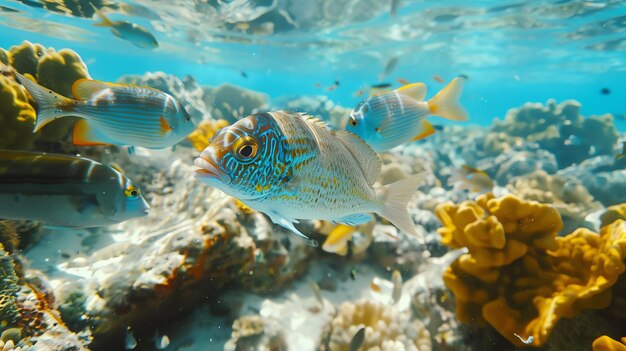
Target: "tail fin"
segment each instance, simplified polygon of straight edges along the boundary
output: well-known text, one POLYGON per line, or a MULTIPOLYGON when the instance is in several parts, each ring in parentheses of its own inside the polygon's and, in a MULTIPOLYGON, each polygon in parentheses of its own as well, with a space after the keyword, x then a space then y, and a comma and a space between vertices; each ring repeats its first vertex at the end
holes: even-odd
POLYGON ((91 7, 93 8, 95 12, 101 19, 101 21, 93 24, 94 26, 105 27, 111 27, 113 26, 113 22, 100 11, 97 7, 90 3, 91 7))
POLYGON ((14 70, 15 76, 26 89, 38 105, 38 109, 37 118, 33 132, 36 132, 44 126, 58 118, 66 116, 68 111, 67 109, 63 110, 57 108, 60 106, 71 106, 72 100, 54 92, 50 89, 46 88, 27 78, 14 70))
POLYGON ((459 100, 464 85, 465 79, 462 77, 457 77, 450 82, 449 84, 436 94, 433 98, 428 101, 428 105, 432 114, 448 119, 458 121, 464 121, 468 120, 468 112, 460 105, 459 100))
POLYGON ((407 208, 408 203, 415 192, 418 186, 424 179, 425 173, 420 174, 409 177, 388 185, 383 188, 384 204, 382 209, 378 214, 385 218, 398 228, 403 231, 417 237, 419 236, 415 228, 414 222, 410 217, 407 208))

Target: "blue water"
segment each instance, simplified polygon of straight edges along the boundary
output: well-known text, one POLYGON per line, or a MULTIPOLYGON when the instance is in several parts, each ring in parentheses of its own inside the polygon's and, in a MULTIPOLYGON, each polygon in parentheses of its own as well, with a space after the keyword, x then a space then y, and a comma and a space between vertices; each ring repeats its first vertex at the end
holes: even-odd
MULTIPOLYGON (((403 1, 397 20, 393 20, 385 7, 351 23, 328 24, 326 29, 294 30, 272 36, 246 36, 251 43, 220 42, 219 38, 193 45, 174 37, 173 33, 154 30, 155 21, 109 12, 110 18, 130 20, 149 28, 162 45, 158 50, 144 50, 114 36, 105 28, 91 26, 93 19, 71 17, 24 5, 18 2, 2 0, 0 5, 23 11, 19 16, 26 21, 46 20, 82 29, 68 32, 89 42, 64 39, 46 34, 46 30, 20 30, 19 23, 5 17, 1 22, 0 47, 7 48, 27 40, 56 48, 71 48, 80 54, 94 79, 113 81, 126 74, 142 74, 147 71, 162 71, 180 76, 191 75, 203 86, 230 83, 266 93, 273 97, 284 95, 326 95, 336 103, 348 107, 354 106, 362 98, 353 96, 354 92, 368 84, 380 83, 378 77, 390 57, 399 57, 398 65, 385 81, 395 83, 396 78, 427 82, 431 94, 443 86, 431 78, 436 74, 447 80, 464 73, 469 79, 462 101, 469 111, 472 123, 488 125, 495 116, 503 117, 507 110, 528 101, 545 102, 549 97, 557 100, 574 99, 582 102, 582 114, 626 114, 624 46, 600 51, 585 48, 591 45, 624 38, 625 24, 608 29, 600 22, 625 15, 626 7, 619 2, 601 1, 534 1, 523 6, 499 8, 517 2, 481 1, 468 5, 463 1, 426 2, 422 1, 403 1), (596 31, 581 39, 570 38, 571 34, 589 27, 596 31), (431 17, 436 13, 481 12, 444 17, 431 17), (341 86, 330 92, 323 89, 338 80, 341 86), (574 4, 582 8, 578 13, 567 13, 574 4), (610 89, 610 95, 600 94, 602 88, 610 89)), ((619 118, 616 123, 621 130, 626 130, 626 122, 619 118)), ((152 8, 159 13, 158 1, 152 8)))

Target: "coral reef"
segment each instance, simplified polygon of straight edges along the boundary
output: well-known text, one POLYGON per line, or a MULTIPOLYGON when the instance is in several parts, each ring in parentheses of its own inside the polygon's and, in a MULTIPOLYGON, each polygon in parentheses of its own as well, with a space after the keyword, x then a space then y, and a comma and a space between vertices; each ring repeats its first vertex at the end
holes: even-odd
POLYGON ((330 324, 328 330, 323 336, 321 345, 325 345, 332 350, 349 350, 350 343, 353 337, 360 328, 365 327, 365 339, 361 349, 366 350, 410 350, 429 351, 433 349, 430 334, 418 319, 411 319, 409 313, 401 313, 393 308, 380 302, 365 300, 359 300, 354 303, 346 302, 339 306, 337 314, 330 324))
POLYGON ((0 280, 0 319, 3 323, 0 327, 0 332, 13 327, 17 326, 20 317, 16 300, 16 297, 19 290, 18 281, 11 256, 7 253, 0 244, 0 277, 3 277, 0 280))
POLYGON ((228 121, 221 119, 216 121, 212 120, 205 120, 201 121, 197 127, 187 138, 195 150, 200 151, 204 150, 209 144, 211 139, 216 132, 221 129, 229 125, 228 121))
POLYGON ((585 118, 579 114, 580 106, 578 102, 571 100, 557 104, 555 100, 548 100, 545 106, 539 103, 528 103, 519 108, 509 110, 503 121, 495 120, 491 131, 497 133, 503 132, 513 137, 520 137, 531 142, 536 142, 544 149, 549 151, 555 155, 561 168, 580 162, 593 156, 611 154, 614 146, 618 139, 619 135, 613 124, 612 116, 608 115, 585 118))
MULTIPOLYGON (((0 140, 0 147, 14 149, 34 149, 36 140, 52 143, 66 139, 74 122, 73 118, 64 118, 49 124, 36 134, 32 133, 36 117, 35 109, 31 105, 35 104, 24 88, 15 81, 11 74, 5 73, 0 79, 0 101, 4 107, 0 113, 0 122, 4 126, 0 140)), ((32 75, 38 83, 63 95, 71 97, 71 87, 74 81, 81 78, 89 78, 86 66, 77 53, 67 49, 56 51, 51 48, 47 49, 40 45, 24 41, 21 45, 11 47, 7 52, 8 64, 20 73, 32 75)))
POLYGON ((265 319, 260 316, 254 315, 252 316, 244 316, 236 320, 233 324, 233 330, 231 338, 224 346, 224 351, 246 350, 250 349, 257 350, 287 351, 288 349, 283 333, 274 321, 265 319))
POLYGON ((204 100, 208 106, 213 106, 212 114, 214 119, 225 119, 231 124, 242 118, 263 109, 267 108, 267 104, 268 96, 262 93, 242 88, 228 84, 224 84, 217 87, 204 87, 204 100))
POLYGON ((478 196, 475 202, 468 201, 457 205, 446 203, 437 207, 436 212, 443 224, 439 231, 443 243, 452 248, 466 247, 468 252, 455 261, 444 274, 444 281, 457 298, 457 317, 461 322, 490 324, 502 335, 517 346, 524 346, 513 334, 534 336, 533 346, 539 346, 545 343, 559 319, 565 317, 572 318, 583 310, 605 308, 611 301, 611 287, 625 268, 623 262, 626 251, 626 234, 623 221, 618 221, 604 227, 599 235, 581 227, 565 237, 555 237, 563 225, 558 212, 550 206, 531 201, 525 202, 511 195, 497 199, 491 194, 478 196))
POLYGON ((581 183, 577 179, 558 175, 550 175, 543 171, 537 171, 528 175, 516 178, 507 186, 511 192, 524 200, 536 201, 542 203, 549 204, 558 210, 563 221, 563 227, 562 232, 568 233, 579 227, 593 228, 593 224, 587 221, 586 216, 595 211, 601 210, 604 207, 592 197, 581 183))

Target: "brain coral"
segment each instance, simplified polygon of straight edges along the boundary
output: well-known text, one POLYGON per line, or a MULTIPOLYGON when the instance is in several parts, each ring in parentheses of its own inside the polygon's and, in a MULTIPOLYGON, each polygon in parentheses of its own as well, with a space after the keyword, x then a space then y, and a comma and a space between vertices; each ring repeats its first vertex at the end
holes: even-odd
MULTIPOLYGON (((14 149, 32 149, 36 140, 54 142, 64 139, 70 131, 73 120, 66 118, 54 122, 47 126, 40 133, 32 134, 36 117, 35 108, 36 104, 22 86, 18 84, 9 72, 5 72, 0 78, 0 124, 4 127, 0 132, 0 147, 14 149)), ((21 45, 11 47, 8 51, 0 50, 0 61, 7 63, 14 69, 23 74, 30 74, 38 83, 63 95, 71 97, 71 87, 74 81, 81 78, 89 78, 85 64, 75 52, 67 49, 63 49, 57 52, 53 48, 47 49, 40 45, 24 41, 21 45)))
POLYGON ((364 342, 360 350, 365 351, 369 350, 396 351, 406 350, 429 351, 433 349, 430 334, 419 320, 411 320, 409 313, 398 311, 393 307, 377 301, 365 300, 360 300, 355 303, 345 302, 339 307, 337 315, 330 324, 330 335, 328 335, 328 347, 334 351, 348 351, 352 337, 363 327, 365 327, 365 335, 364 342))
POLYGON ((539 346, 545 343, 559 319, 563 317, 571 318, 584 309, 598 309, 607 307, 611 300, 611 287, 625 270, 623 261, 626 254, 626 234, 623 221, 617 221, 610 225, 602 228, 600 235, 583 228, 578 229, 565 237, 555 237, 562 226, 561 218, 555 208, 532 201, 523 201, 511 194, 496 200, 492 194, 478 196, 475 202, 467 201, 457 205, 450 203, 440 204, 435 211, 444 226, 439 229, 443 244, 453 248, 466 247, 469 252, 460 256, 444 273, 444 281, 457 298, 457 316, 461 322, 492 325, 497 331, 517 346, 525 346, 514 334, 534 337, 533 346, 539 346))

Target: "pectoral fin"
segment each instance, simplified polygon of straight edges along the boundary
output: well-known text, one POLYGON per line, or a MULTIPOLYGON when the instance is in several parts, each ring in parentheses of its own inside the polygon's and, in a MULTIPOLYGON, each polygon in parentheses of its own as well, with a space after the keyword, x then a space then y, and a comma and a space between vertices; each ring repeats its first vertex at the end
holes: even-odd
POLYGON ((273 211, 267 214, 272 222, 281 226, 291 231, 297 235, 307 240, 307 244, 314 247, 318 247, 319 246, 316 240, 311 239, 307 236, 303 234, 297 229, 295 228, 294 223, 298 223, 298 220, 289 219, 277 212, 273 211))
POLYGON ((421 126, 419 134, 415 136, 412 140, 414 141, 422 139, 435 133, 436 131, 434 127, 425 119, 424 118, 421 122, 421 126))
POLYGON ((74 145, 83 146, 104 146, 113 145, 110 139, 92 127, 86 120, 82 119, 77 122, 74 126, 73 132, 72 141, 74 145))

